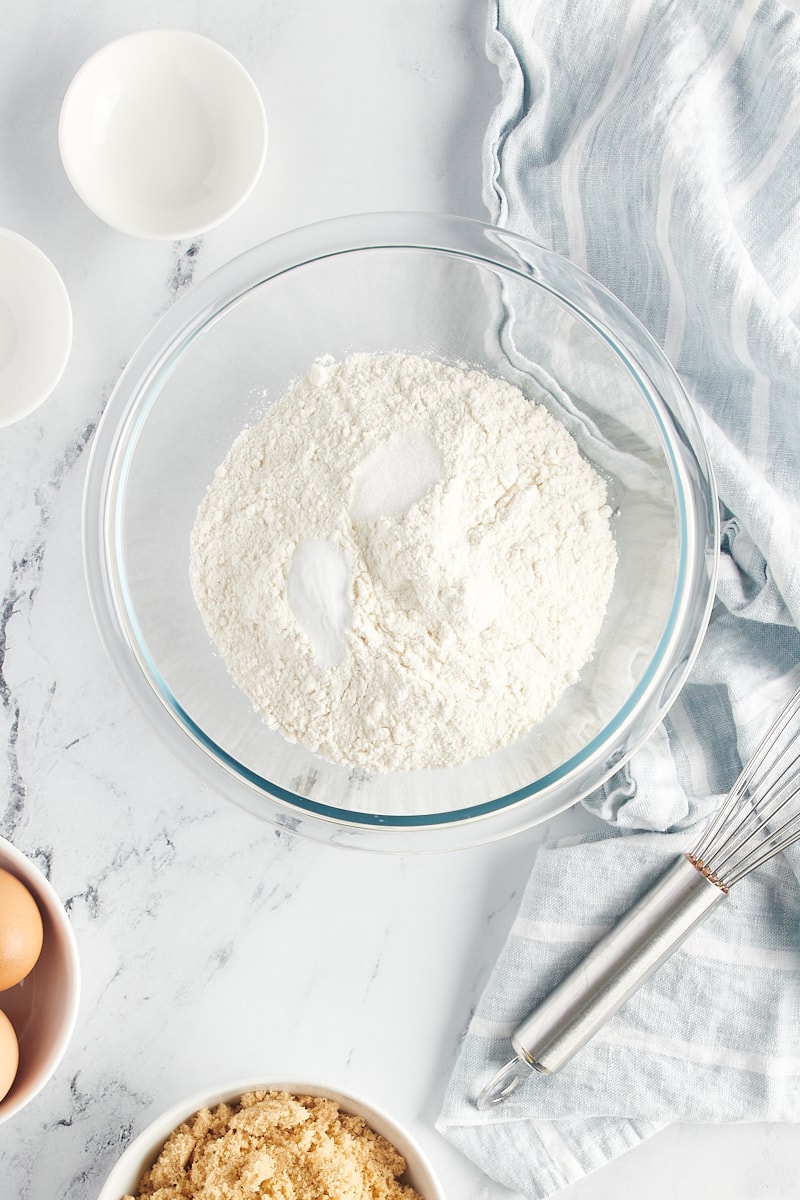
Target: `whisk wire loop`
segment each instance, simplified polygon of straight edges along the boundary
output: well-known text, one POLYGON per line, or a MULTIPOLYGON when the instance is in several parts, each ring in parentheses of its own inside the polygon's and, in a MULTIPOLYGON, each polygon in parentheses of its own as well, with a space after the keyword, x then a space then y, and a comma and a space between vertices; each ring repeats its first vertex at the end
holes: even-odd
POLYGON ((792 761, 784 766, 783 759, 789 749, 770 767, 764 777, 752 787, 739 814, 726 830, 727 835, 715 844, 714 852, 716 865, 720 871, 733 855, 741 853, 748 845, 770 828, 770 824, 792 799, 797 788, 798 766, 800 755, 795 755, 792 761))
POLYGON ((733 884, 800 838, 800 697, 799 689, 778 715, 694 849, 678 858, 588 954, 516 1028, 510 1041, 516 1056, 485 1086, 478 1101, 480 1108, 503 1102, 531 1071, 546 1075, 560 1070, 727 895, 733 884))
POLYGON ((800 810, 791 807, 800 794, 800 754, 797 741, 799 731, 793 723, 800 710, 800 689, 786 705, 739 776, 724 804, 710 824, 691 855, 697 861, 727 888, 800 838, 800 810))

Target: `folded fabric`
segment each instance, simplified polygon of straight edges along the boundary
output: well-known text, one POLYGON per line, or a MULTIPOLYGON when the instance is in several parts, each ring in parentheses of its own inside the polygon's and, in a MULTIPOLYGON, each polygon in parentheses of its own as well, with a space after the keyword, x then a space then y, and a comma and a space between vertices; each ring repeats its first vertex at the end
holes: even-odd
MULTIPOLYGON (((717 604, 696 665, 667 719, 627 767, 585 802, 609 829, 587 840, 541 847, 514 926, 464 1039, 439 1118, 438 1128, 495 1179, 530 1198, 548 1196, 611 1160, 673 1120, 720 1121, 800 1120, 800 922, 800 852, 793 848, 749 876, 559 1075, 532 1076, 504 1105, 479 1113, 474 1097, 510 1055, 510 1031, 695 836, 703 820, 719 804, 780 706, 800 684, 800 420, 800 174, 800 18, 779 1, 635 0, 496 0, 487 43, 504 85, 485 140, 485 195, 492 219, 555 250, 590 272, 625 302, 663 346, 693 400, 713 462, 723 517, 717 604)), ((514 351, 525 358, 525 328, 512 330, 514 351)))
MULTIPOLYGON (((796 1037, 800 1006, 800 854, 797 847, 745 878, 676 952, 557 1076, 531 1076, 504 1104, 481 1113, 474 1102, 482 1086, 512 1055, 508 1038, 516 1025, 564 976, 693 839, 693 819, 722 800, 713 789, 731 782, 780 702, 800 681, 800 670, 763 679, 764 659, 739 663, 742 694, 733 707, 740 722, 739 744, 720 738, 707 756, 700 751, 710 733, 730 722, 730 691, 707 681, 716 639, 731 616, 716 618, 692 681, 677 704, 677 719, 669 719, 636 760, 594 799, 611 819, 637 820, 634 814, 671 810, 685 828, 676 833, 610 831, 579 842, 572 840, 540 848, 515 923, 472 1020, 449 1085, 438 1128, 489 1175, 527 1197, 545 1197, 619 1156, 670 1122, 800 1120, 800 1049, 796 1037), (684 753, 670 754, 670 743, 684 748, 684 753)), ((784 651, 800 654, 796 632, 787 629, 784 651)), ((779 642, 774 648, 773 667, 783 656, 779 642)))

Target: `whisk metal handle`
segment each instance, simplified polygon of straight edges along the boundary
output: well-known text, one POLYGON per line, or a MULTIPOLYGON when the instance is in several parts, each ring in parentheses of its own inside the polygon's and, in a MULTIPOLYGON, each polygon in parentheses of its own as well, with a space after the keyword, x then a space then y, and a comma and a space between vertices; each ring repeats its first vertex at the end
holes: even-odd
POLYGON ((511 1041, 517 1056, 539 1073, 549 1074, 560 1070, 665 960, 728 892, 705 876, 687 856, 682 856, 596 946, 550 995, 516 1028, 511 1041))

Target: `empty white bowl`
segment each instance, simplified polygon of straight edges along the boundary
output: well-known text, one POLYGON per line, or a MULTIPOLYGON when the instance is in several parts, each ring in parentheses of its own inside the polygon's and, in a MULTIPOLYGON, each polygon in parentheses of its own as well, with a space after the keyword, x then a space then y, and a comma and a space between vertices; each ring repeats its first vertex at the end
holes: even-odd
POLYGON ((38 1094, 55 1072, 67 1048, 76 1023, 80 993, 80 967, 76 940, 64 907, 49 882, 30 860, 5 839, 0 838, 0 867, 19 879, 36 900, 43 921, 43 941, 41 953, 32 971, 15 986, 0 992, 0 1010, 6 1013, 15 1031, 19 1045, 19 1065, 16 1077, 8 1093, 0 1102, 0 1125, 14 1116, 38 1094))
POLYGON ((89 58, 71 82, 62 105, 59 127, 59 143, 63 166, 76 192, 96 215, 120 231, 140 237, 171 240, 192 237, 217 225, 243 203, 259 179, 266 153, 267 125, 262 99, 250 75, 234 56, 212 40, 184 30, 148 30, 115 40, 89 58))
POLYGON ((297 1095, 320 1096, 332 1099, 345 1111, 363 1118, 372 1129, 393 1144, 407 1162, 402 1182, 413 1186, 424 1200, 444 1200, 444 1195, 425 1154, 410 1134, 383 1111, 362 1098, 317 1084, 279 1079, 249 1079, 202 1092, 178 1103, 158 1117, 129 1145, 108 1176, 97 1200, 119 1200, 126 1194, 134 1195, 142 1175, 156 1159, 170 1133, 200 1109, 238 1100, 243 1093, 258 1090, 278 1090, 297 1095))
POLYGON ((62 376, 71 352, 73 328, 71 306, 65 286, 55 266, 35 244, 11 230, 0 228, 0 426, 5 426, 26 416, 51 394, 62 376))

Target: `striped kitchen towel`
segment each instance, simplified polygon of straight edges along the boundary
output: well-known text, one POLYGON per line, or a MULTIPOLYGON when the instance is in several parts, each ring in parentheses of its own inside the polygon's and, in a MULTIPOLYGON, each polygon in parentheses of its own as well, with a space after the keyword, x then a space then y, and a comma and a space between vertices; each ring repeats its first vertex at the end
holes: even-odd
MULTIPOLYGON (((473 1100, 485 1081, 508 1059, 510 1030, 693 838, 693 827, 719 804, 771 719, 800 682, 800 18, 792 5, 770 0, 494 0, 487 46, 504 84, 485 142, 485 196, 492 220, 559 252, 603 282, 642 320, 666 351, 695 405, 714 466, 723 517, 717 604, 696 664, 669 717, 630 764, 585 804, 608 825, 600 835, 540 849, 517 918, 462 1044, 437 1126, 490 1176, 530 1198, 546 1197, 613 1159, 671 1121, 800 1121, 800 851, 795 847, 748 878, 587 1047, 557 1077, 531 1077, 504 1105, 480 1114, 473 1100)), ((515 344, 524 351, 524 329, 516 329, 515 344)))

